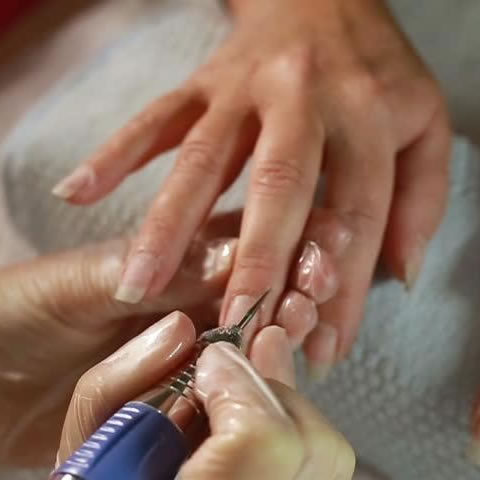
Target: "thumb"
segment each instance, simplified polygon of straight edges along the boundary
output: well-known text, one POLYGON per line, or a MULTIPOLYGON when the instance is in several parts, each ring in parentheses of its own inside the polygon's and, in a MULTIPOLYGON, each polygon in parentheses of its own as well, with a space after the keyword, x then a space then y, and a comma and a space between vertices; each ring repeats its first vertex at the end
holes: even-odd
POLYGON ((180 473, 181 480, 222 480, 226 478, 237 480, 257 478, 281 480, 292 480, 300 469, 304 456, 303 443, 294 422, 272 390, 243 355, 234 346, 224 343, 217 343, 206 348, 197 364, 196 387, 197 395, 201 398, 210 421, 211 435, 184 466, 180 473))
POLYGON ((9 267, 0 272, 0 291, 8 291, 10 300, 15 297, 15 302, 7 302, 12 308, 14 316, 19 316, 19 309, 29 316, 34 312, 73 326, 86 328, 104 325, 110 321, 132 315, 182 309, 219 296, 227 281, 232 265, 236 241, 232 239, 219 240, 194 244, 173 280, 159 297, 139 305, 124 304, 114 299, 114 294, 118 284, 124 259, 130 245, 129 239, 124 238, 106 243, 43 257, 30 262, 9 267))

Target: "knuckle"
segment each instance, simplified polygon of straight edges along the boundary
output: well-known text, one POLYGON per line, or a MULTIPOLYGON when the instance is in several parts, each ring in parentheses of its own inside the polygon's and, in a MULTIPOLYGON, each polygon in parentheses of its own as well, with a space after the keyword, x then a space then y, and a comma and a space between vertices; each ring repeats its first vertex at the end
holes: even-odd
POLYGON ((236 268, 240 271, 255 271, 259 273, 263 272, 269 274, 275 271, 278 265, 277 256, 269 246, 265 244, 251 244, 240 254, 236 260, 236 268))
POLYGON ((293 46, 274 57, 273 61, 262 70, 279 85, 283 85, 291 92, 295 94, 297 92, 301 93, 310 88, 314 83, 315 61, 315 52, 312 46, 307 44, 298 44, 293 46))
POLYGON ((310 180, 307 178, 300 162, 295 159, 288 161, 279 157, 269 159, 263 162, 260 162, 252 179, 252 185, 256 193, 269 196, 276 196, 279 194, 290 194, 294 191, 304 191, 309 185, 310 180))
POLYGON ((205 176, 217 176, 219 172, 219 167, 214 147, 208 142, 201 140, 188 140, 183 144, 179 155, 176 162, 176 169, 180 172, 188 172, 189 176, 193 174, 194 177, 198 178, 197 175, 204 177, 205 176))
POLYGON ((377 114, 382 113, 386 107, 384 100, 384 90, 380 82, 369 72, 361 70, 344 75, 337 83, 337 92, 345 105, 349 110, 364 116, 368 113, 369 117, 372 113, 377 114))
POLYGON ((383 215, 373 209, 365 208, 354 208, 347 211, 342 212, 341 215, 345 220, 345 222, 356 237, 367 237, 374 233, 383 231, 384 225, 383 215))

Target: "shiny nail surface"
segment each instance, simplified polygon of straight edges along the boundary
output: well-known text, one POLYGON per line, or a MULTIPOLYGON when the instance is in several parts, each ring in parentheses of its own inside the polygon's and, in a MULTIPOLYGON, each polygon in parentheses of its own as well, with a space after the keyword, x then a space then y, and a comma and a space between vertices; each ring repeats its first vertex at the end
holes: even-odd
POLYGON ((72 197, 80 191, 88 188, 94 185, 95 181, 95 173, 91 167, 87 165, 81 165, 65 178, 52 188, 52 194, 63 199, 68 199, 72 197))
POLYGON ((329 376, 336 360, 336 352, 338 341, 338 331, 334 326, 324 322, 319 322, 311 340, 306 347, 306 351, 309 367, 309 375, 311 379, 318 383, 325 383, 329 376))
POLYGON ((140 252, 135 254, 129 259, 121 280, 119 285, 115 294, 116 299, 125 303, 139 303, 144 297, 151 283, 155 273, 157 265, 157 259, 151 254, 147 252, 140 252))
POLYGON ((335 295, 339 285, 338 277, 331 261, 326 253, 322 251, 315 242, 309 240, 306 244, 298 263, 294 279, 295 287, 314 300, 317 304, 324 303, 335 295))
POLYGON ((282 303, 277 315, 277 324, 285 329, 292 349, 296 349, 300 347, 306 337, 314 328, 317 325, 318 317, 317 309, 315 303, 310 299, 296 291, 292 291, 287 294, 282 303))
POLYGON ((208 280, 221 273, 230 271, 233 265, 233 261, 238 239, 217 239, 194 248, 189 252, 188 257, 182 264, 182 270, 186 273, 195 277, 208 280))
MULTIPOLYGON (((240 295, 233 298, 227 312, 225 323, 226 326, 231 326, 239 323, 247 312, 255 303, 259 299, 248 295, 240 295)), ((261 323, 260 318, 264 306, 261 306, 255 316, 243 331, 243 350, 248 349, 252 338, 258 327, 261 323)))

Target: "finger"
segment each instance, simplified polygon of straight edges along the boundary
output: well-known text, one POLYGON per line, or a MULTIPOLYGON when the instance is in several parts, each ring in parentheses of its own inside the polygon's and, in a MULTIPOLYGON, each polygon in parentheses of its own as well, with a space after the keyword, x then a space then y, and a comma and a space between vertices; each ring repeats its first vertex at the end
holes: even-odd
POLYGON ((59 463, 63 461, 76 449, 104 422, 125 403, 142 394, 175 367, 186 359, 196 340, 195 330, 189 318, 180 312, 174 312, 132 340, 111 356, 84 374, 76 386, 67 414, 62 434, 58 458, 59 463))
POLYGON ((448 187, 448 173, 451 148, 451 133, 446 115, 442 109, 433 119, 424 134, 402 153, 397 160, 395 190, 384 245, 384 256, 393 273, 404 282, 409 289, 413 286, 422 266, 427 245, 433 236, 445 212, 448 187))
POLYGON ((271 292, 263 309, 256 318, 256 324, 265 325, 271 320, 274 307, 285 285, 290 264, 293 258, 310 210, 319 172, 323 143, 322 132, 307 108, 300 108, 297 103, 289 109, 286 101, 285 108, 278 107, 265 115, 262 133, 254 154, 254 163, 234 268, 229 284, 221 316, 221 324, 235 324, 260 295, 270 288, 271 292), (286 122, 286 117, 292 120, 286 122))
POLYGON ((235 251, 236 239, 213 240, 207 243, 199 242, 192 246, 175 277, 162 295, 140 305, 129 305, 116 302, 113 297, 121 272, 122 265, 130 244, 127 238, 103 244, 43 257, 34 261, 5 268, 0 271, 0 299, 6 307, 12 309, 11 318, 30 318, 31 309, 36 308, 67 325, 90 332, 117 320, 123 319, 134 314, 170 311, 180 307, 184 308, 220 297, 223 292, 232 268, 235 251), (18 286, 19 302, 12 301, 12 285, 18 286))
MULTIPOLYGON (((363 314, 364 304, 381 246, 392 194, 394 154, 393 143, 387 136, 371 135, 372 126, 361 117, 357 120, 353 114, 351 120, 355 122, 355 136, 350 136, 346 133, 332 138, 329 148, 327 171, 327 189, 325 195, 325 206, 341 217, 352 235, 350 245, 338 263, 340 282, 339 290, 333 299, 319 307, 319 323, 328 322, 329 326, 338 329, 336 354, 340 359, 347 354, 356 336, 363 314)), ((327 329, 320 327, 308 337, 306 349, 310 351, 309 342, 316 343, 321 341, 317 337, 324 335, 327 329)), ((331 342, 331 336, 329 332, 327 341, 331 342)), ((337 359, 333 357, 331 364, 337 359)))
POLYGON ((233 164, 238 164, 240 159, 245 152, 241 140, 243 118, 239 114, 217 108, 206 114, 192 130, 182 145, 175 167, 161 190, 149 212, 143 227, 127 260, 124 273, 115 296, 119 300, 130 303, 137 303, 146 296, 151 297, 161 292, 172 277, 196 231, 204 220, 224 187, 224 183, 233 164))
POLYGON ((337 292, 339 285, 339 278, 331 256, 325 251, 321 250, 318 244, 314 241, 308 240, 305 245, 292 274, 291 284, 302 293, 319 305, 331 299, 337 292))
POLYGON ((128 123, 84 163, 53 188, 52 193, 57 196, 74 203, 83 204, 94 202, 105 196, 117 186, 133 171, 154 157, 178 145, 190 128, 198 119, 205 110, 205 105, 190 91, 186 89, 175 91, 154 101, 128 123))
POLYGON ((327 253, 329 258, 333 260, 340 258, 347 249, 351 242, 352 238, 352 233, 341 217, 335 210, 323 208, 313 207, 311 211, 304 233, 304 239, 312 241, 316 243, 322 251, 327 253))
POLYGON ((305 339, 316 326, 318 322, 317 308, 315 302, 306 296, 299 292, 291 289, 283 298, 281 302, 276 316, 275 323, 279 326, 285 329, 289 342, 290 348, 294 351, 298 349, 303 343, 305 339))
POLYGON ((256 336, 254 340, 248 357, 254 366, 264 378, 272 379, 282 383, 292 388, 295 388, 295 369, 293 357, 290 350, 290 342, 287 333, 284 329, 277 326, 270 326, 261 330, 256 336))
POLYGON ((332 427, 326 419, 320 415, 316 407, 306 399, 284 385, 274 382, 269 382, 270 386, 292 417, 303 440, 305 446, 306 460, 294 480, 330 479, 335 480, 351 480, 355 469, 355 453, 344 437, 332 427))
POLYGON ((210 421, 212 435, 182 468, 179 475, 184 480, 222 480, 226 478, 237 480, 259 478, 285 480, 293 480, 303 461, 304 446, 295 426, 287 412, 268 386, 243 355, 230 344, 218 343, 207 347, 197 363, 196 390, 197 394, 202 401, 210 421))

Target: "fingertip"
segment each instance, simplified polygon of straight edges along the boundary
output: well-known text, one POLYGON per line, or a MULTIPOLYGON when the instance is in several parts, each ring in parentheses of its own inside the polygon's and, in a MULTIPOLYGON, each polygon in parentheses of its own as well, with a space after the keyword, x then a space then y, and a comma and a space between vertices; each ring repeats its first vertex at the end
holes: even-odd
POLYGON ((259 332, 253 341, 250 353, 250 359, 252 363, 262 375, 264 377, 276 380, 294 389, 296 384, 294 358, 291 350, 291 346, 289 338, 285 329, 278 326, 269 326, 259 332))
POLYGON ((338 359, 337 348, 338 350, 339 335, 336 327, 326 322, 319 322, 316 328, 307 338, 304 344, 304 352, 307 359, 310 379, 318 383, 325 383, 338 359))
POLYGON ((95 172, 91 166, 87 164, 83 164, 78 167, 72 172, 53 187, 51 191, 51 194, 63 200, 73 203, 82 203, 82 198, 87 194, 91 194, 94 190, 97 183, 97 177, 95 172))
POLYGON ((276 323, 285 330, 290 342, 291 348, 295 350, 300 347, 307 336, 315 327, 318 321, 318 315, 316 306, 314 301, 298 292, 292 289, 284 298, 278 311, 276 319, 276 323))

